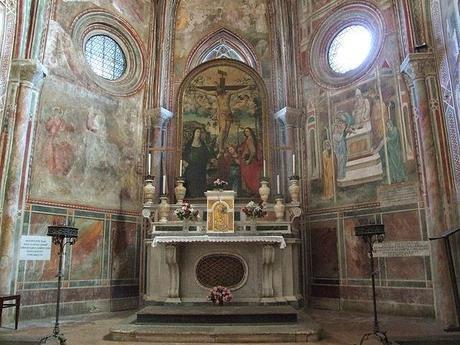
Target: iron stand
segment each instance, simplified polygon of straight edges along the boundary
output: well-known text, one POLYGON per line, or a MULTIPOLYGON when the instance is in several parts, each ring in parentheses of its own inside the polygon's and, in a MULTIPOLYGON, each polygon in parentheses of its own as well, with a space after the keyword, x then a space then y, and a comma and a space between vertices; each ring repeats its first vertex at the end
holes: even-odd
POLYGON ((58 278, 57 293, 56 312, 56 316, 54 328, 52 334, 43 338, 39 341, 38 345, 45 344, 49 339, 54 338, 59 340, 60 345, 66 345, 66 339, 64 335, 60 330, 59 323, 60 303, 62 280, 64 269, 65 246, 68 244, 73 245, 77 240, 78 229, 64 226, 48 226, 48 236, 52 236, 52 240, 54 244, 59 246, 59 254, 58 278))

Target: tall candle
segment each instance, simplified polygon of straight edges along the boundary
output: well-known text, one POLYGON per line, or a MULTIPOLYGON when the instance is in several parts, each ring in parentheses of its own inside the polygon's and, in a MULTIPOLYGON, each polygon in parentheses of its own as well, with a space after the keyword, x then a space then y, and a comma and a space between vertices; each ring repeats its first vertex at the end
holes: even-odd
POLYGON ((163 194, 166 194, 166 175, 163 175, 163 194))
POLYGON ((280 194, 280 175, 277 175, 277 194, 280 194))
POLYGON ((151 152, 149 152, 148 155, 148 175, 151 175, 151 163, 152 159, 151 152))
POLYGON ((263 176, 266 177, 266 161, 264 158, 263 163, 263 176))
POLYGON ((182 176, 183 160, 181 158, 180 163, 180 167, 179 171, 180 169, 179 176, 182 176))
POLYGON ((294 176, 296 175, 296 171, 295 158, 295 154, 293 154, 292 157, 292 175, 294 176))

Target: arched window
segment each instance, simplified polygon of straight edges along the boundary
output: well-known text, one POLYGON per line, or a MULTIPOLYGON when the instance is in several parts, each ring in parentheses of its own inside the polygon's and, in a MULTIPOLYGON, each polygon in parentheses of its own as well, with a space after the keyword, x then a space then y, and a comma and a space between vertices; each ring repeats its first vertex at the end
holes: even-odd
POLYGON ((242 62, 246 62, 244 60, 238 52, 234 49, 230 47, 226 44, 225 43, 221 43, 215 47, 207 53, 202 61, 203 62, 204 62, 215 59, 225 58, 237 60, 242 62))
POLYGON ((257 59, 257 55, 254 48, 250 42, 230 31, 224 28, 222 28, 205 36, 194 48, 188 58, 186 70, 190 71, 195 67, 205 62, 212 60, 223 58, 236 60, 244 63, 250 66, 256 70, 260 71, 260 66, 257 59))

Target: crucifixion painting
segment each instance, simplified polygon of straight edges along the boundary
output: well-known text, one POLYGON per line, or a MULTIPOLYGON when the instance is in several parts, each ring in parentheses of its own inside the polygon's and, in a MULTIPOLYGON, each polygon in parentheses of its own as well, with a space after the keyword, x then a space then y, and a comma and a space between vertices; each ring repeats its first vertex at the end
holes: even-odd
POLYGON ((246 196, 257 195, 259 185, 260 169, 263 149, 262 144, 262 101, 260 95, 260 91, 254 78, 240 69, 233 67, 220 65, 206 69, 191 79, 182 96, 182 158, 184 162, 184 177, 188 182, 187 197, 203 197, 206 190, 213 180, 219 178, 226 180, 238 196, 246 196))
POLYGON ((213 120, 217 121, 219 132, 218 139, 219 155, 223 154, 225 150, 225 147, 233 120, 231 104, 231 97, 239 94, 243 91, 251 89, 251 85, 226 85, 226 80, 227 72, 218 69, 218 74, 220 75, 219 82, 216 86, 196 86, 197 91, 216 98, 217 108, 215 115, 213 116, 213 120))

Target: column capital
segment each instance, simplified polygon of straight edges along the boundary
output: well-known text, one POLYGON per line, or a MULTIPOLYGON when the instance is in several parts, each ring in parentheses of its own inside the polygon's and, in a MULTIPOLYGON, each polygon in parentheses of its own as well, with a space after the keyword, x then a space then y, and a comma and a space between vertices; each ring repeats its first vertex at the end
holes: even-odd
POLYGON ((46 67, 37 60, 27 59, 16 59, 12 61, 11 65, 10 80, 20 83, 26 83, 35 89, 39 89, 41 81, 45 78, 48 72, 46 67))
POLYGON ((275 118, 283 122, 285 126, 290 127, 299 127, 300 123, 300 119, 302 115, 302 111, 296 108, 286 107, 279 110, 279 111, 275 113, 275 118))
POLYGON ((173 116, 172 112, 162 107, 159 107, 155 108, 150 108, 145 110, 145 117, 147 120, 148 125, 149 123, 153 127, 161 127, 165 121, 169 120, 173 116))
POLYGON ((414 81, 418 79, 424 79, 429 76, 436 76, 435 59, 433 53, 429 52, 421 52, 419 53, 411 53, 406 56, 400 67, 401 72, 409 77, 410 81, 414 81))

